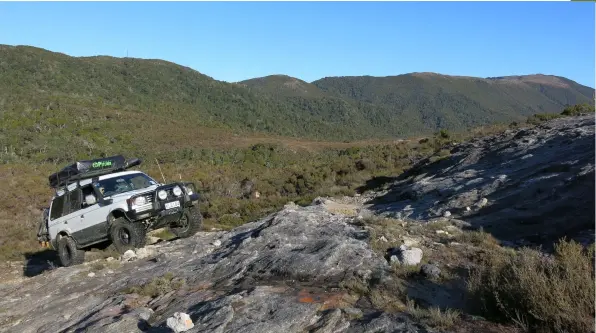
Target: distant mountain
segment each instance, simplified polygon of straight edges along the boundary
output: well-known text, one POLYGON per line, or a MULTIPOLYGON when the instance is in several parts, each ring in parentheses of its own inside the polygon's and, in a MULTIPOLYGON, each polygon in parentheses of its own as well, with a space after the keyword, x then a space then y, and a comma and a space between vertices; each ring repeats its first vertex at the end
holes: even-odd
POLYGON ((554 76, 539 75, 488 79, 450 76, 431 73, 415 73, 385 77, 372 77, 368 76, 323 78, 312 83, 327 93, 381 107, 398 119, 408 119, 414 127, 420 130, 441 128, 460 129, 476 126, 496 121, 503 122, 514 120, 536 113, 549 113, 560 112, 564 106, 580 103, 593 103, 594 89, 580 85, 567 79, 554 76))
POLYGON ((4 146, 22 150, 24 155, 50 155, 49 150, 75 147, 83 151, 82 146, 105 147, 107 143, 119 142, 128 147, 140 147, 148 135, 155 141, 144 149, 154 149, 158 142, 170 141, 169 147, 185 142, 192 142, 194 133, 215 129, 239 134, 256 132, 295 137, 334 140, 398 137, 427 134, 441 129, 460 130, 493 122, 507 122, 522 119, 534 113, 560 112, 568 104, 593 103, 594 90, 561 77, 540 75, 488 78, 459 77, 428 73, 416 73, 385 77, 328 77, 310 83, 284 75, 275 75, 233 83, 219 81, 189 68, 165 61, 102 56, 88 57, 74 57, 33 47, 0 45, 0 140, 4 146))
POLYGON ((302 97, 311 98, 313 97, 322 98, 326 96, 326 94, 316 86, 312 84, 299 79, 284 75, 271 75, 269 76, 251 79, 239 82, 243 86, 271 94, 277 97, 302 97))

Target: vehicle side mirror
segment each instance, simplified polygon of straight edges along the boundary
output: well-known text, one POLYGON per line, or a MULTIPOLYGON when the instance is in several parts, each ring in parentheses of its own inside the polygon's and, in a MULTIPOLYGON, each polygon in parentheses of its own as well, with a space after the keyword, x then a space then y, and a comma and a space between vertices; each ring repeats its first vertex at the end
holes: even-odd
POLYGON ((85 203, 89 206, 91 206, 97 203, 96 197, 92 195, 87 195, 85 198, 85 203))

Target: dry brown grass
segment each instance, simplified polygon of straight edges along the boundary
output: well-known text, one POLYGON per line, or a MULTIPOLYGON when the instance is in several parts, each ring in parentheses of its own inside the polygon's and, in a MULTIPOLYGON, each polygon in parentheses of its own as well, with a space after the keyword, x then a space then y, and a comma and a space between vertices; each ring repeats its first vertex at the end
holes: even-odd
POLYGON ((124 293, 130 294, 134 293, 143 296, 156 297, 170 292, 175 291, 183 287, 186 283, 184 279, 179 279, 175 278, 174 273, 168 272, 162 276, 154 279, 150 282, 140 286, 135 286, 127 288, 124 293))
POLYGON ((416 306, 415 302, 409 299, 406 302, 406 312, 416 319, 432 327, 444 329, 452 328, 459 320, 460 312, 456 310, 452 309, 448 309, 442 310, 439 307, 423 308, 416 306))
POLYGON ((594 247, 587 249, 575 242, 562 240, 556 247, 555 254, 548 258, 536 250, 524 249, 514 254, 502 251, 487 251, 481 262, 480 266, 472 270, 468 283, 468 287, 486 317, 503 322, 511 322, 526 330, 533 331, 568 332, 594 332, 594 302, 595 289, 594 278, 594 247))
POLYGON ((499 241, 492 236, 492 234, 484 232, 481 228, 480 230, 468 231, 463 232, 458 234, 456 238, 458 242, 468 244, 472 244, 476 246, 479 246, 487 248, 491 248, 499 245, 499 241))

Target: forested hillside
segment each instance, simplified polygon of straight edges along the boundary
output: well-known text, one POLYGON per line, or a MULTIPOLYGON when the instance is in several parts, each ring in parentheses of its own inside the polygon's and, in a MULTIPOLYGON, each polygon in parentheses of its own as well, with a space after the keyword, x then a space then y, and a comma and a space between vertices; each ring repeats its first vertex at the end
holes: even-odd
POLYGON ((412 127, 421 130, 444 128, 458 130, 495 122, 505 122, 527 117, 536 113, 557 113, 566 105, 593 103, 594 89, 580 85, 572 81, 559 77, 542 75, 486 79, 470 77, 458 77, 429 73, 416 73, 403 75, 384 77, 344 77, 326 78, 312 82, 316 86, 328 93, 355 100, 362 103, 369 103, 383 109, 396 120, 407 119, 412 127))
POLYGON ((348 77, 326 78, 310 83, 282 75, 272 76, 233 83, 219 81, 188 68, 164 61, 99 56, 78 58, 27 46, 0 46, 0 141, 17 155, 28 157, 53 158, 66 147, 80 149, 86 153, 105 146, 108 141, 113 148, 148 149, 143 144, 147 139, 156 141, 156 147, 161 147, 166 140, 168 150, 207 132, 219 137, 218 130, 243 136, 256 133, 323 140, 353 140, 373 138, 392 138, 431 134, 441 129, 456 131, 496 122, 519 121, 534 113, 557 113, 567 104, 594 103, 591 99, 594 90, 563 78, 544 76, 530 76, 486 79, 448 76, 433 74, 410 74, 392 77, 348 77))

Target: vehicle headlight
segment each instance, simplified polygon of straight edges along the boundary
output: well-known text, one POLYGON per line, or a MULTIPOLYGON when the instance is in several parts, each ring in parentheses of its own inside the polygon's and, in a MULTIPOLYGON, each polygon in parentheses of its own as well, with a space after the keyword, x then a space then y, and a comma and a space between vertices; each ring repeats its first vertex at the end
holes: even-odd
POLYGON ((167 198, 167 194, 166 191, 162 190, 161 190, 159 191, 158 192, 158 198, 162 200, 164 200, 167 198))
POLYGON ((176 196, 180 196, 182 195, 182 191, 180 187, 178 186, 177 186, 173 188, 173 194, 176 196))
POLYGON ((134 199, 134 205, 139 206, 145 205, 147 202, 146 198, 143 196, 142 196, 134 199))
POLYGON ((184 187, 186 192, 188 195, 192 195, 193 193, 192 189, 189 187, 186 186, 184 187))

